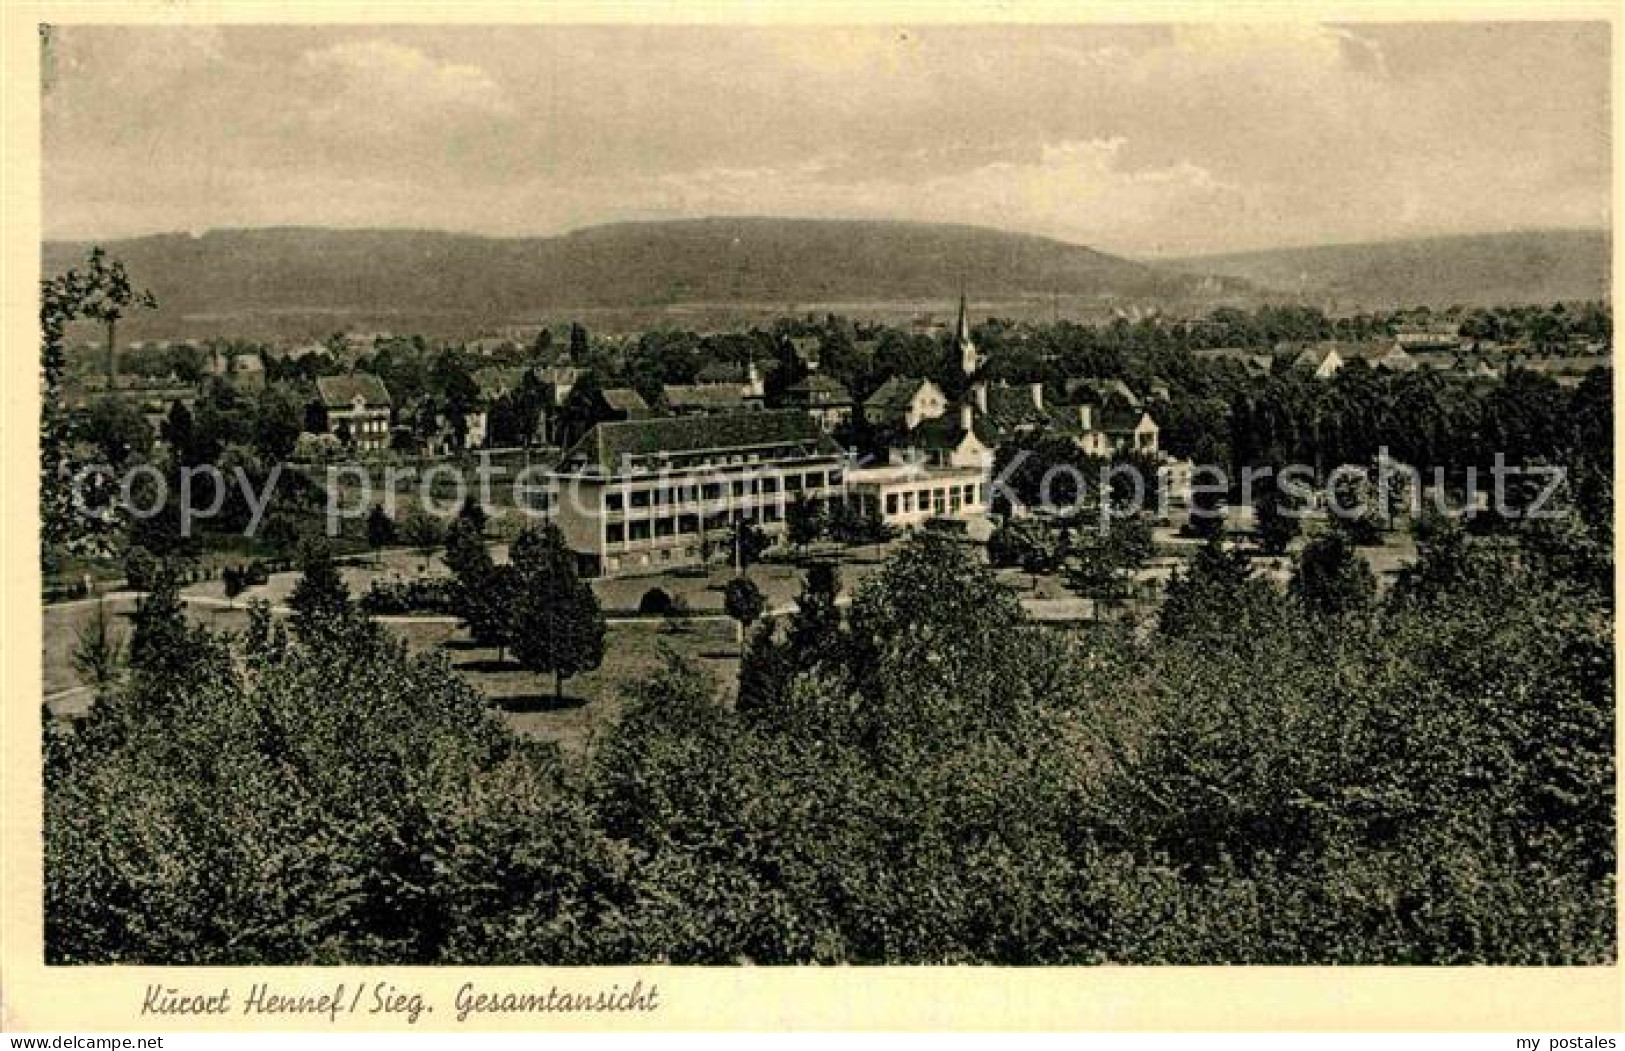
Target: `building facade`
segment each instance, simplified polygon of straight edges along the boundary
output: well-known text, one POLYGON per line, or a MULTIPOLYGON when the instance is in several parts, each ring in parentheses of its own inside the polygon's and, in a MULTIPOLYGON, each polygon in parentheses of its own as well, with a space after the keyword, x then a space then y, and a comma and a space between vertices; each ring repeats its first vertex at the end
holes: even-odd
POLYGON ((366 373, 355 373, 347 375, 319 377, 316 382, 318 400, 325 414, 326 432, 343 441, 347 440, 357 451, 376 451, 386 449, 390 441, 391 398, 386 387, 377 376, 366 373))
POLYGON ((795 410, 769 410, 710 416, 690 416, 600 423, 566 453, 549 477, 553 518, 586 573, 611 577, 702 563, 709 551, 725 547, 727 531, 738 521, 751 520, 771 536, 782 535, 789 505, 799 498, 825 504, 841 495, 843 452, 807 413, 795 410))

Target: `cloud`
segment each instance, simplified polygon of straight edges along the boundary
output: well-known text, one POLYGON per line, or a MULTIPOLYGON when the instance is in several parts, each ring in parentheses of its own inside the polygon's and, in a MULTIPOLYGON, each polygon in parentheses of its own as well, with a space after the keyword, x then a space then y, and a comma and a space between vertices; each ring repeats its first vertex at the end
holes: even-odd
POLYGON ((300 60, 305 72, 317 78, 318 83, 364 102, 384 103, 398 109, 426 107, 470 113, 506 111, 507 104, 502 91, 478 65, 436 61, 415 48, 378 39, 339 44, 305 53, 300 60))
POLYGON ((416 48, 375 39, 341 43, 302 54, 294 75, 301 90, 292 115, 320 128, 365 132, 370 136, 441 126, 447 122, 504 116, 512 109, 502 90, 479 65, 435 60, 416 48))
POLYGON ((1196 251, 1609 220, 1611 199, 1608 27, 1529 23, 1389 26, 1276 25, 807 27, 235 27, 224 30, 65 28, 46 118, 47 229, 62 236, 269 222, 434 226, 502 234, 547 233, 618 218, 722 213, 881 216, 978 222, 1064 237, 1126 252, 1196 251))

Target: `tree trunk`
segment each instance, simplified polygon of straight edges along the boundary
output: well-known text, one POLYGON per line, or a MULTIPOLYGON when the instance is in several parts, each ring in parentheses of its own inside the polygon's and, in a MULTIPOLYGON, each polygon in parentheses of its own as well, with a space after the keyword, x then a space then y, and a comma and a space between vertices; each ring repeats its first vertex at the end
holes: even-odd
POLYGON ((561 672, 556 670, 555 673, 555 698, 556 704, 562 706, 562 685, 563 677, 561 672))
POLYGON ((107 358, 108 388, 111 393, 117 386, 116 375, 117 377, 115 342, 116 321, 110 319, 107 323, 107 358))

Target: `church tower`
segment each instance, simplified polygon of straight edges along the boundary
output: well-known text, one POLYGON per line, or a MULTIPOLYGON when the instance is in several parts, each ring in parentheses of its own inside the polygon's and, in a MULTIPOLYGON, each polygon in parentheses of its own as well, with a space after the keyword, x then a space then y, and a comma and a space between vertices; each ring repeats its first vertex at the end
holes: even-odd
POLYGON ((955 332, 955 344, 959 353, 962 372, 967 379, 974 377, 980 367, 980 357, 971 336, 967 313, 967 303, 965 294, 962 289, 959 305, 958 315, 955 332))

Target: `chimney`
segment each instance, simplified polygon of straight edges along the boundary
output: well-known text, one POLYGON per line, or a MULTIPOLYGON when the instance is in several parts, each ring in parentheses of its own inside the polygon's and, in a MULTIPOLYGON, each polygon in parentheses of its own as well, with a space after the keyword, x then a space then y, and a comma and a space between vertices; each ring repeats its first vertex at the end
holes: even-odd
POLYGON ((1033 382, 1031 385, 1031 397, 1034 407, 1041 411, 1044 409, 1043 391, 1043 386, 1042 382, 1033 382))
POLYGON ((961 404, 961 428, 968 432, 972 430, 974 419, 973 407, 968 403, 961 404))
POLYGON ((985 414, 987 411, 987 386, 986 381, 979 381, 972 386, 972 391, 978 411, 985 414))

